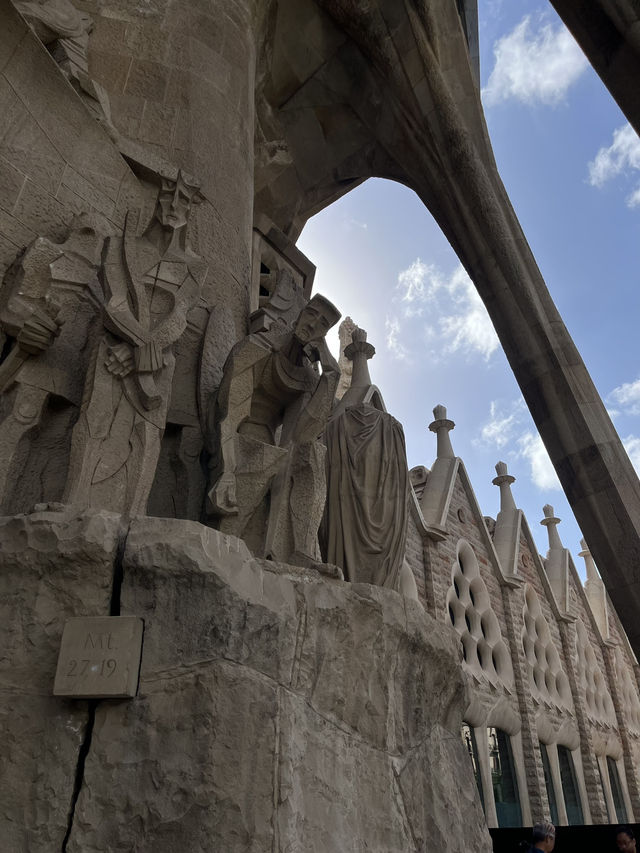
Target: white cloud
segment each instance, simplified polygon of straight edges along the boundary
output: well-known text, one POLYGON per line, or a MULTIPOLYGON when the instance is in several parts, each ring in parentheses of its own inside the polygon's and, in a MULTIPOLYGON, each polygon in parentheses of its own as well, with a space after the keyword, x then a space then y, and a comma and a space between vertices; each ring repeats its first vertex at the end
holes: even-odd
POLYGON ((476 446, 481 445, 501 449, 513 439, 514 433, 518 430, 527 411, 523 399, 518 399, 507 405, 508 413, 500 409, 497 401, 491 401, 490 406, 490 419, 481 429, 479 438, 472 441, 476 446))
POLYGON ((624 409, 627 414, 640 415, 640 379, 630 383, 624 383, 616 388, 609 394, 607 399, 611 400, 624 409))
POLYGON ((401 294, 401 302, 406 303, 423 302, 431 298, 444 284, 442 274, 435 266, 426 264, 419 257, 405 270, 398 275, 397 289, 401 294))
POLYGON ((623 445, 637 473, 640 475, 640 438, 630 435, 622 440, 623 445))
MULTIPOLYGON (((628 123, 614 131, 613 140, 610 146, 600 148, 594 159, 588 164, 589 174, 589 182, 592 186, 601 187, 610 180, 620 175, 635 171, 640 171, 640 139, 632 127, 628 123)), ((627 204, 630 208, 640 205, 640 186, 638 186, 627 199, 627 204)))
POLYGON ((395 317, 391 318, 387 317, 385 321, 386 345, 393 357, 399 360, 408 360, 408 350, 400 341, 401 332, 399 319, 395 317))
POLYGON ((527 459, 530 466, 531 477, 535 485, 542 490, 561 490, 561 486, 556 473, 542 441, 539 435, 533 432, 526 432, 517 440, 520 448, 520 455, 527 459))
POLYGON ((399 308, 399 316, 387 321, 387 346, 397 354, 400 335, 405 325, 414 319, 426 316, 432 321, 429 327, 422 330, 428 339, 436 359, 438 350, 450 354, 457 352, 468 354, 480 353, 487 361, 500 344, 484 306, 474 286, 462 266, 458 265, 448 278, 436 265, 426 264, 418 258, 406 269, 400 272, 397 279, 395 301, 399 308))
POLYGON ((346 217, 346 215, 343 219, 343 223, 344 227, 348 230, 355 228, 363 230, 368 230, 368 224, 352 217, 346 217))
MULTIPOLYGON (((521 397, 506 404, 500 405, 497 400, 490 403, 490 418, 482 427, 478 438, 472 441, 476 447, 491 447, 504 452, 505 447, 509 457, 514 460, 523 459, 529 464, 530 477, 535 486, 542 491, 561 490, 561 486, 542 440, 535 430, 531 428, 531 419, 525 403, 521 397)), ((640 455, 640 439, 638 439, 638 451, 640 455)))
POLYGON ((489 316, 475 287, 461 265, 454 273, 448 285, 448 289, 454 301, 459 307, 458 311, 441 317, 439 322, 444 336, 449 339, 446 348, 447 352, 461 351, 466 353, 479 352, 487 361, 500 344, 489 316))
POLYGON ((512 98, 527 103, 557 104, 563 100, 568 90, 588 66, 586 58, 567 29, 562 24, 555 28, 549 23, 538 22, 537 31, 532 27, 531 16, 526 16, 513 31, 497 41, 494 47, 495 63, 487 84, 482 93, 484 103, 490 106, 512 98))

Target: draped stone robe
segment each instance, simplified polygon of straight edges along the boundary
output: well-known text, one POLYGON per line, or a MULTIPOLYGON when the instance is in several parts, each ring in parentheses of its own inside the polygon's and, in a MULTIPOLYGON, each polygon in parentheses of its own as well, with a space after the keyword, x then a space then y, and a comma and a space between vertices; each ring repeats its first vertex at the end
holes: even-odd
POLYGON ((408 476, 404 435, 401 424, 388 413, 365 402, 344 409, 329 422, 325 431, 325 442, 327 446, 327 500, 321 533, 321 544, 323 559, 342 568, 346 579, 352 582, 364 582, 396 589, 404 557, 408 514, 408 476))

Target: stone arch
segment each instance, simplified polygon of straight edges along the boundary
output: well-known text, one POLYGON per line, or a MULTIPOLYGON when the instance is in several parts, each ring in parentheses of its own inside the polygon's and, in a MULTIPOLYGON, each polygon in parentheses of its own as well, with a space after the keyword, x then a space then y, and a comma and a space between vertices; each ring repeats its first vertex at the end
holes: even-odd
POLYGON ((635 565, 640 555, 640 483, 601 400, 551 298, 498 174, 457 4, 442 0, 427 4, 375 0, 364 7, 341 0, 283 0, 278 4, 277 39, 264 39, 258 58, 258 150, 255 175, 255 210, 264 212, 292 239, 296 239, 309 217, 369 177, 389 178, 411 187, 431 212, 472 279, 489 312, 503 348, 581 528, 587 532, 590 548, 603 574, 634 649, 640 654, 640 630, 635 617, 640 604, 640 587, 627 567, 635 565), (307 33, 317 33, 312 45, 300 50, 299 26, 290 24, 304 14, 307 33))

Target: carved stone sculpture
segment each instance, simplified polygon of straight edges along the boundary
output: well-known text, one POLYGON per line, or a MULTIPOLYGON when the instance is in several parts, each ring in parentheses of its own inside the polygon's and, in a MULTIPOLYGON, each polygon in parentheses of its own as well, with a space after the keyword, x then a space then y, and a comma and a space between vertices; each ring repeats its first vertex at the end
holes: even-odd
POLYGON ((318 561, 317 532, 323 512, 325 493, 324 468, 324 446, 318 441, 331 410, 339 375, 338 366, 326 347, 325 334, 341 316, 335 307, 321 295, 314 296, 307 304, 302 303, 289 274, 282 272, 270 302, 252 315, 253 333, 233 347, 225 366, 223 381, 211 409, 211 424, 216 433, 208 511, 222 531, 243 537, 255 554, 279 561, 303 565, 318 561))
POLYGON ((404 560, 408 518, 409 477, 402 426, 386 411, 379 390, 371 384, 367 363, 376 351, 366 339, 366 332, 356 327, 352 333, 352 343, 346 347, 345 354, 353 363, 352 382, 334 411, 324 434, 327 451, 327 500, 320 536, 323 559, 342 568, 346 581, 369 583, 392 588, 417 599, 414 580, 409 567, 404 560))
POLYGON ((108 300, 104 312, 104 333, 98 343, 87 381, 81 413, 73 433, 71 460, 65 500, 70 503, 109 509, 133 515, 144 513, 155 471, 170 398, 175 361, 173 346, 185 331, 188 311, 197 302, 207 266, 188 247, 186 239, 187 224, 191 206, 198 198, 198 188, 180 172, 175 180, 163 178, 154 218, 142 236, 137 235, 139 212, 131 210, 127 215, 123 237, 111 238, 107 241, 101 273, 108 300))
POLYGON ((340 369, 340 377, 336 394, 336 399, 341 400, 351 383, 353 365, 350 359, 346 357, 345 352, 346 347, 352 343, 352 335, 356 325, 350 317, 346 317, 341 323, 338 330, 340 345, 340 352, 338 362, 340 369))
MULTIPOLYGON (((0 410, 2 437, 0 444, 0 498, 6 510, 27 510, 37 501, 60 498, 60 494, 50 490, 44 469, 51 463, 64 466, 68 441, 51 449, 55 459, 47 460, 45 453, 27 444, 37 427, 41 425, 50 400, 64 421, 63 429, 69 429, 80 405, 92 338, 104 300, 97 276, 104 236, 96 232, 86 217, 79 217, 73 222, 65 243, 57 244, 45 238, 36 239, 7 272, 0 291, 0 328, 6 337, 5 348, 6 356, 0 365, 0 410), (24 458, 19 483, 10 475, 21 446, 24 458)), ((62 470, 54 480, 65 482, 62 470)), ((50 421, 57 418, 50 412, 50 421)))
POLYGON ((163 517, 200 519, 207 487, 206 469, 201 465, 201 455, 204 448, 204 426, 206 419, 206 376, 203 377, 203 358, 214 349, 217 317, 201 296, 187 314, 186 330, 173 347, 175 362, 171 396, 157 469, 147 508, 148 514, 163 517))
POLYGON ((92 114, 103 126, 113 139, 117 135, 111 121, 109 98, 105 90, 89 76, 88 55, 89 37, 94 24, 90 15, 77 9, 69 0, 13 0, 15 6, 29 24, 50 53, 92 114))

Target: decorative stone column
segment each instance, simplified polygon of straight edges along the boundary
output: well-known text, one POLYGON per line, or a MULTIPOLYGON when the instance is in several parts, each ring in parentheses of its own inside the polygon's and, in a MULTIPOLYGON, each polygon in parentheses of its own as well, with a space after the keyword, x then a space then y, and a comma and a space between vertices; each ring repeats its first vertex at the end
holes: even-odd
POLYGON ((569 609, 568 560, 568 549, 564 548, 558 532, 557 527, 561 520, 554 516, 554 511, 552 505, 544 505, 543 510, 545 516, 540 523, 547 528, 549 543, 549 550, 543 564, 561 613, 568 613, 569 609))
POLYGON ((580 542, 582 550, 578 554, 584 559, 587 576, 584 586, 585 593, 589 602, 590 606, 603 639, 608 639, 609 635, 609 629, 606 591, 603 582, 599 576, 593 559, 584 538, 580 542))
POLYGON ((521 525, 522 512, 517 509, 511 490, 511 486, 515 481, 515 477, 509 474, 506 463, 498 462, 495 467, 497 475, 491 482, 500 488, 500 510, 497 516, 493 539, 503 572, 509 576, 515 576, 517 572, 517 558, 521 525))

